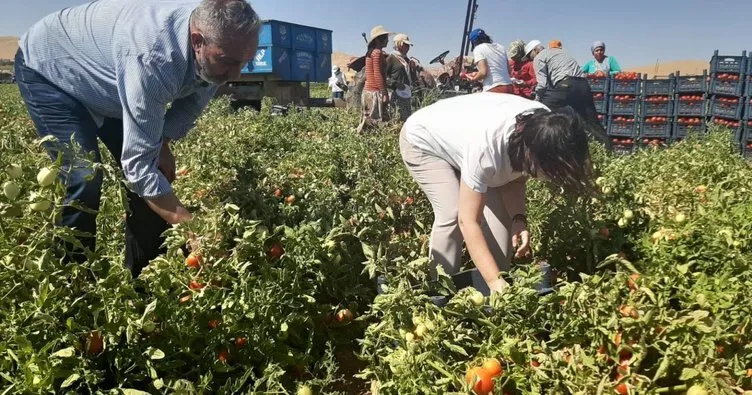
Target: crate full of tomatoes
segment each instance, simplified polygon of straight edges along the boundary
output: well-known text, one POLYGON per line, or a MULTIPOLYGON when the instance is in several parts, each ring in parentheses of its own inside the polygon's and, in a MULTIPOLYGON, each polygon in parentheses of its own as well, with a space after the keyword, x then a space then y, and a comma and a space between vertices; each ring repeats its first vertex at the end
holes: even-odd
POLYGON ((675 116, 691 116, 706 117, 706 95, 698 93, 694 93, 692 94, 683 94, 678 96, 676 100, 675 111, 675 116))
POLYGON ((638 126, 634 116, 612 116, 609 122, 607 130, 607 134, 610 136, 619 137, 636 137, 637 135, 638 126))
POLYGON ((744 99, 737 97, 714 96, 711 101, 711 107, 710 114, 714 116, 733 119, 741 119, 743 114, 744 106, 744 99))
POLYGON ((752 97, 747 97, 742 100, 745 102, 744 117, 744 119, 748 120, 752 120, 752 97))
POLYGON ((606 113, 608 110, 608 98, 606 94, 601 92, 593 93, 593 99, 597 113, 606 113))
POLYGON ((705 132, 706 128, 706 124, 703 117, 677 117, 673 129, 673 137, 676 139, 680 139, 685 137, 691 131, 699 133, 705 132))
POLYGON ((644 138, 667 138, 671 136, 672 125, 670 117, 660 116, 650 116, 645 118, 644 118, 640 127, 640 135, 644 138))
POLYGON ((712 79, 710 92, 716 94, 734 96, 742 96, 743 92, 743 78, 739 74, 723 73, 718 73, 712 79))
POLYGON ((612 95, 609 105, 609 115, 629 115, 633 116, 637 115, 639 107, 639 102, 636 96, 632 95, 612 95))
POLYGON ((669 96, 663 95, 658 96, 649 96, 644 98, 642 106, 642 116, 664 116, 668 117, 673 115, 673 102, 669 96))
POLYGON ((635 148, 635 138, 630 137, 624 138, 626 137, 611 137, 611 141, 614 153, 619 154, 629 154, 633 152, 635 148))
POLYGON ((608 77, 605 73, 601 73, 597 74, 590 74, 586 76, 590 86, 591 91, 594 93, 601 93, 605 94, 608 93, 610 79, 608 77))
POLYGON ((668 143, 668 139, 663 137, 643 137, 641 140, 642 145, 647 147, 656 148, 664 148, 666 147, 668 143))
POLYGON ((640 90, 641 82, 639 73, 631 72, 621 72, 612 76, 611 85, 609 92, 610 94, 629 95, 640 95, 640 90))
POLYGON ((741 137, 743 130, 742 126, 744 121, 738 120, 730 119, 719 117, 713 117, 711 121, 713 124, 725 127, 730 129, 734 132, 734 136, 736 136, 738 141, 741 137))

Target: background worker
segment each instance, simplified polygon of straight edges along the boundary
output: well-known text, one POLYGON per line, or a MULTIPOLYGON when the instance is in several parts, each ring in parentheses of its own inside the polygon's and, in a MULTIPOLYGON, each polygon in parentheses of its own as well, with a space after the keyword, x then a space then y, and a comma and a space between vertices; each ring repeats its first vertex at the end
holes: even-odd
POLYGON ((593 55, 593 59, 586 63, 582 68, 583 73, 588 74, 600 74, 606 76, 616 74, 623 70, 615 58, 611 56, 606 56, 605 52, 606 50, 606 45, 601 41, 596 41, 591 47, 591 51, 593 55))
POLYGON ((340 67, 336 65, 332 67, 332 74, 328 82, 329 87, 332 92, 332 99, 344 99, 344 96, 347 89, 347 82, 343 72, 341 72, 340 67))
POLYGON ((534 98, 534 90, 537 84, 536 79, 535 72, 532 61, 525 54, 525 42, 518 40, 510 43, 508 52, 509 58, 509 72, 513 83, 514 90, 514 94, 530 99, 534 98))
POLYGON ((611 144, 605 130, 597 118, 597 113, 589 84, 576 60, 564 50, 556 48, 545 49, 538 40, 532 40, 525 46, 525 51, 528 57, 533 60, 537 83, 536 90, 536 100, 540 101, 553 111, 557 111, 568 106, 575 110, 585 121, 587 125, 587 129, 591 136, 610 148, 611 144))
POLYGON ((505 93, 514 93, 514 90, 508 69, 508 62, 506 50, 499 43, 494 43, 490 37, 481 29, 475 29, 470 33, 469 38, 473 52, 473 59, 478 71, 465 76, 472 82, 482 82, 484 92, 505 93))
POLYGON ((390 31, 385 30, 383 26, 379 25, 372 28, 365 60, 365 82, 361 100, 362 110, 362 117, 361 122, 358 128, 358 132, 362 132, 366 128, 388 120, 389 119, 388 106, 389 99, 386 82, 386 55, 383 50, 388 44, 390 31))
POLYGON ((399 114, 399 118, 403 123, 412 113, 412 97, 413 85, 418 83, 418 76, 416 72, 416 67, 407 55, 413 44, 406 34, 398 34, 393 37, 395 51, 388 56, 386 63, 386 70, 387 86, 390 91, 390 101, 399 114))

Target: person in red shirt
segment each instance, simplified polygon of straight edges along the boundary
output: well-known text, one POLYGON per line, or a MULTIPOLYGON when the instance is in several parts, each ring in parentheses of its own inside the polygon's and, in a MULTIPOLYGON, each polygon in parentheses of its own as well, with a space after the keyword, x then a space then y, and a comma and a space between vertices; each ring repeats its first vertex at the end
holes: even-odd
POLYGON ((524 49, 525 45, 523 41, 519 40, 511 43, 508 50, 509 62, 509 72, 513 82, 514 94, 530 99, 534 97, 534 92, 537 82, 532 60, 526 57, 524 49))
POLYGON ((358 128, 358 133, 363 132, 364 128, 378 124, 389 120, 389 108, 388 110, 389 99, 386 82, 386 55, 383 50, 388 44, 390 32, 386 31, 383 26, 376 26, 371 31, 371 35, 368 45, 368 49, 365 60, 365 84, 362 96, 362 117, 361 122, 358 128))

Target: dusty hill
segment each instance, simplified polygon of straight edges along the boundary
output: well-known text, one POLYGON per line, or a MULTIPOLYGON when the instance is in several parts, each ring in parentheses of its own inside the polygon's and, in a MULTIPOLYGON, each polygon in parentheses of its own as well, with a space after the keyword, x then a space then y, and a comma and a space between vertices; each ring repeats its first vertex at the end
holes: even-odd
POLYGON ((7 59, 12 60, 15 56, 15 54, 18 48, 18 37, 10 36, 0 36, 0 59, 7 59))
POLYGON ((683 75, 702 74, 704 70, 709 70, 709 60, 681 60, 677 61, 660 62, 653 65, 627 68, 627 71, 639 72, 640 73, 647 74, 649 78, 655 76, 666 76, 677 71, 678 71, 683 75))

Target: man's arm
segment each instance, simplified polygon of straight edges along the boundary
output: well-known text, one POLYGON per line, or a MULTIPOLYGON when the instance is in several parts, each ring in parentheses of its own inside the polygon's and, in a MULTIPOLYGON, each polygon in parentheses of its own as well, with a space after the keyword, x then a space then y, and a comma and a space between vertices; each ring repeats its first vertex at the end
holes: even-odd
POLYGON ((195 126, 195 122, 213 97, 219 86, 213 85, 195 92, 188 96, 173 101, 171 106, 164 117, 164 136, 174 141, 185 137, 189 130, 195 126))
POLYGON ((142 56, 123 56, 116 68, 119 98, 123 108, 123 146, 120 159, 127 183, 132 190, 145 200, 151 209, 171 225, 190 219, 191 215, 174 194, 167 178, 159 169, 160 155, 163 149, 165 120, 165 109, 176 89, 177 70, 173 70, 168 63, 142 56))
POLYGON ((547 87, 548 73, 547 66, 542 56, 537 56, 533 62, 535 71, 536 79, 537 84, 535 89, 536 97, 542 97, 543 93, 547 87))

